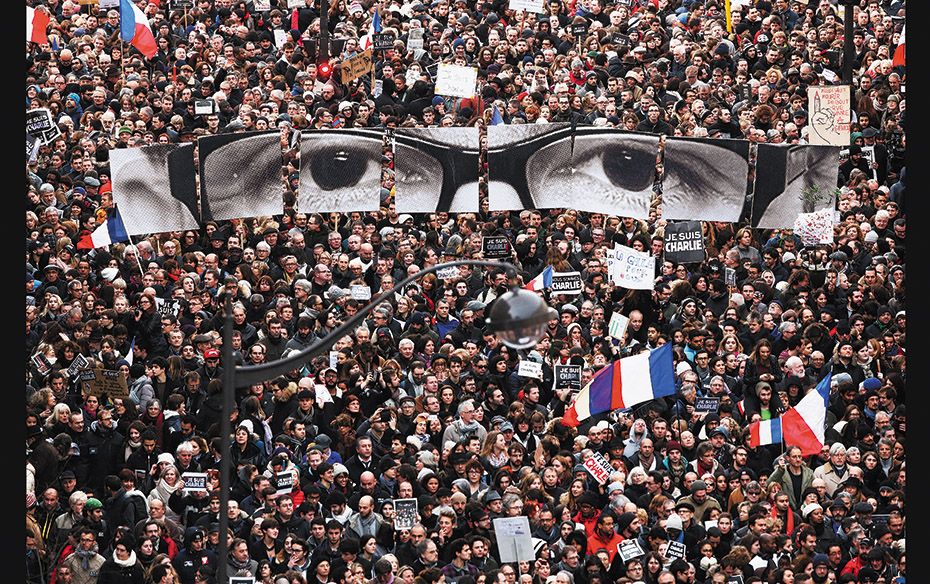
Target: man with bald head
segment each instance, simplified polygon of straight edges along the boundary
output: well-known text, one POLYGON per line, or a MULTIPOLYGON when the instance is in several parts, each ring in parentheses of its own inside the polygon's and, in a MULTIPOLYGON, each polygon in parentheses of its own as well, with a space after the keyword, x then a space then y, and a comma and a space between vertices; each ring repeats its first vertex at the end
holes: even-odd
POLYGON ((363 495, 358 502, 358 512, 351 516, 346 526, 350 534, 359 539, 366 535, 376 536, 381 525, 385 523, 383 517, 374 511, 374 498, 369 495, 363 495))
POLYGON ((372 498, 376 501, 385 498, 392 498, 390 493, 387 493, 379 484, 377 477, 374 472, 367 470, 360 474, 359 482, 356 486, 353 495, 347 500, 347 505, 356 511, 360 511, 360 502, 363 497, 367 496, 372 498))

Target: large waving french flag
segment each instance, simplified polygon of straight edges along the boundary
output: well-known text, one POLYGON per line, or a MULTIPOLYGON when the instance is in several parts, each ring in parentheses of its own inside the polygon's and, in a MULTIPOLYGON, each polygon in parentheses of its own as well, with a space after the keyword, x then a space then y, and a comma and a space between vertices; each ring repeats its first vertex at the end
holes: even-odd
POLYGON ((124 42, 128 42, 135 47, 148 58, 152 58, 157 52, 157 44, 147 17, 131 0, 120 0, 120 37, 124 42))
POLYGON ((574 427, 593 415, 618 409, 629 408, 638 404, 669 395, 673 395, 676 391, 672 350, 672 345, 667 343, 657 349, 617 360, 597 373, 594 377, 578 394, 573 404, 567 409, 562 421, 563 425, 574 427))
POLYGON ((830 391, 831 374, 827 374, 818 384, 814 390, 808 392, 795 407, 791 408, 781 416, 782 432, 786 446, 800 446, 803 456, 818 454, 825 443, 825 429, 826 413, 830 391))
POLYGON ((524 285, 524 289, 532 291, 537 291, 551 287, 552 283, 553 266, 547 266, 541 273, 524 285))

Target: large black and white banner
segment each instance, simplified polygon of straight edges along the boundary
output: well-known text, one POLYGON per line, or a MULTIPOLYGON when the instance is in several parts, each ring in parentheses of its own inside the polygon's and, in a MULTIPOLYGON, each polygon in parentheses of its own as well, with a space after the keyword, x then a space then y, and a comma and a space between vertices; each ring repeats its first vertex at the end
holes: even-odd
POLYGON ((652 197, 659 140, 658 136, 625 132, 589 126, 572 128, 567 124, 549 124, 540 126, 493 126, 488 129, 489 204, 490 210, 508 210, 528 208, 573 208, 584 211, 647 219, 652 197))
POLYGON ((488 144, 489 211, 571 207, 570 198, 560 191, 546 188, 545 179, 551 168, 571 169, 571 141, 559 139, 563 132, 571 127, 567 123, 503 125, 489 126, 487 130, 488 144))
POLYGON ((118 206, 128 235, 133 235, 195 229, 199 226, 198 200, 194 171, 193 144, 156 144, 144 147, 112 150, 110 154, 110 164, 113 202, 118 206))
POLYGON ((300 153, 300 186, 297 207, 301 212, 334 212, 377 211, 380 203, 381 160, 383 144, 383 132, 374 130, 354 129, 338 130, 303 130, 301 134, 300 153))
POLYGON ((470 212, 479 212, 478 183, 479 159, 479 135, 477 127, 463 128, 397 128, 395 136, 395 204, 397 213, 470 212))
POLYGON ((745 140, 687 138, 667 138, 665 142, 664 165, 664 175, 662 183, 663 219, 669 219, 736 222, 740 220, 746 197, 749 171, 749 142, 745 140))
POLYGON ((198 142, 203 221, 207 221, 280 214, 283 210, 283 186, 281 178, 282 154, 280 131, 235 133, 201 137, 198 142))
POLYGON ((757 152, 756 175, 752 205, 751 223, 753 227, 766 228, 792 228, 799 215, 833 208, 835 203, 834 191, 837 178, 840 148, 836 146, 806 145, 779 145, 759 144, 757 152))

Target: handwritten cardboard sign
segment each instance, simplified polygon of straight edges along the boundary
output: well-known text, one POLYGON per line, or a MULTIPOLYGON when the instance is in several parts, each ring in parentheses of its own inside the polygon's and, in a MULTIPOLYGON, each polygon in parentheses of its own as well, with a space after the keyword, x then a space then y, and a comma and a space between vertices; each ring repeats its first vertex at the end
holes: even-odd
POLYGON ((811 130, 809 136, 809 143, 813 145, 825 145, 848 146, 850 134, 850 87, 845 85, 836 86, 813 86, 808 93, 808 108, 811 130))
POLYGON ((372 50, 369 49, 352 57, 342 63, 341 75, 343 84, 347 84, 354 80, 370 73, 373 65, 372 56, 372 50))

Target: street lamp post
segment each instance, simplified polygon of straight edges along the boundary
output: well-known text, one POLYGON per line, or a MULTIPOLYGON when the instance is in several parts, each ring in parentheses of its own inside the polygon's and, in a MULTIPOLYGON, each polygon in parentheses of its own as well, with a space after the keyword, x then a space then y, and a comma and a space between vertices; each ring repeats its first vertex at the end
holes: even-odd
MULTIPOLYGON (((265 381, 287 373, 329 350, 335 341, 352 331, 377 306, 408 284, 430 273, 457 266, 496 267, 505 269, 510 277, 516 275, 516 268, 507 262, 480 260, 461 260, 428 267, 395 284, 391 289, 382 293, 324 338, 303 350, 273 362, 256 365, 233 366, 232 336, 233 332, 232 301, 230 295, 226 295, 222 348, 223 410, 220 429, 222 454, 220 476, 220 502, 217 583, 227 584, 229 482, 232 468, 229 454, 231 443, 231 416, 233 411, 236 389, 265 381)), ((536 293, 514 287, 493 302, 486 321, 489 328, 496 333, 504 344, 516 350, 533 347, 544 332, 548 321, 558 317, 557 313, 536 293)))
POLYGON ((844 36, 843 43, 844 49, 842 73, 842 79, 844 84, 849 84, 851 90, 853 66, 853 62, 855 58, 855 48, 853 42, 854 20, 854 6, 858 4, 858 0, 839 0, 839 3, 844 6, 844 36))

